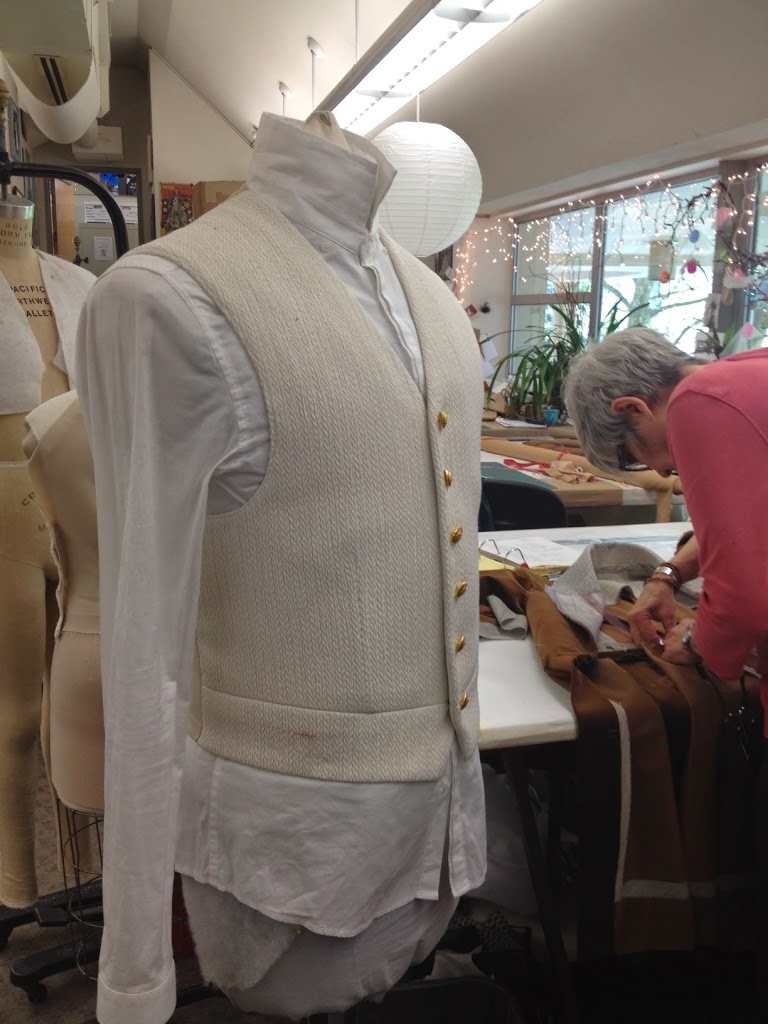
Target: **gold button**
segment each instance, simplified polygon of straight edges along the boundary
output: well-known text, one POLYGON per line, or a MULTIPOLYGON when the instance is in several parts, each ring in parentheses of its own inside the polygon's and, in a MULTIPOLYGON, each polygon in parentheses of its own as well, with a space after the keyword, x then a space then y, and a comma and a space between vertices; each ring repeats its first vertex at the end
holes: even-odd
POLYGON ((460 652, 464 647, 467 639, 463 636, 459 636, 455 642, 455 649, 456 653, 460 652))
POLYGON ((444 471, 444 480, 446 488, 450 487, 452 483, 453 477, 452 472, 446 468, 444 471))
POLYGON ((299 937, 303 934, 303 928, 299 927, 295 927, 295 934, 298 938, 299 937))
POLYGON ((459 700, 459 709, 464 710, 467 706, 469 702, 469 696, 465 691, 461 696, 459 700))
POLYGON ((457 544, 461 539, 463 535, 463 529, 460 527, 455 527, 450 534, 450 540, 451 544, 457 544))
POLYGON ((468 585, 466 581, 462 581, 454 587, 454 597, 458 599, 466 593, 468 585))
POLYGON ((437 419, 438 425, 440 430, 442 430, 446 427, 448 420, 448 416, 445 411, 441 410, 438 414, 437 419))

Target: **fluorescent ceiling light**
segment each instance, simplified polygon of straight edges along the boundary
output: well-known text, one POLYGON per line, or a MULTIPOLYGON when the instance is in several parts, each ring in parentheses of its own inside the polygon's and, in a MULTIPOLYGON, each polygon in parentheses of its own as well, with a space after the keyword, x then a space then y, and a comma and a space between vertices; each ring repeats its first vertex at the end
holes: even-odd
POLYGON ((446 0, 414 0, 388 31, 363 57, 321 105, 320 109, 332 110, 341 126, 364 136, 396 113, 411 99, 428 88, 488 42, 520 16, 538 4, 542 0, 461 0, 457 3, 446 0))

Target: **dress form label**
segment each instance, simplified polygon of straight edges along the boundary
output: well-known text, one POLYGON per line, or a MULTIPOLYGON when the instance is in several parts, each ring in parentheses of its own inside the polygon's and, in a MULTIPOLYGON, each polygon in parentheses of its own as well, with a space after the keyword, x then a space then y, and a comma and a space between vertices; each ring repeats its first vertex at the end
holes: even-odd
MULTIPOLYGON (((11 291, 29 329, 29 341, 37 345, 43 363, 41 379, 40 402, 45 401, 68 390, 69 384, 66 374, 54 361, 59 347, 59 339, 55 312, 48 294, 42 271, 42 257, 31 245, 31 239, 23 248, 12 253, 0 235, 0 273, 11 291)), ((15 237, 18 232, 22 234, 31 232, 31 222, 12 222, 0 217, 0 233, 5 229, 15 237)), ((0 338, 0 355, 4 346, 0 338)), ((6 295, 6 301, 10 301, 10 296, 6 295)), ((24 437, 23 428, 20 437, 24 437)))
POLYGON ((17 300, 28 318, 35 317, 53 317, 53 312, 44 285, 37 283, 19 283, 11 286, 17 300))
POLYGON ((7 256, 20 256, 31 247, 32 221, 10 220, 0 217, 0 250, 4 250, 7 256))

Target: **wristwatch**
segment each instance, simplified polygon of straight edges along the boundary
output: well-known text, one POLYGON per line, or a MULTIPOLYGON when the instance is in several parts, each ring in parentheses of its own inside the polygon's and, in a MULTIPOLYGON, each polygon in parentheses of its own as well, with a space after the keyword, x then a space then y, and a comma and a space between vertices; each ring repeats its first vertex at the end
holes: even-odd
POLYGON ((695 620, 690 620, 686 627, 681 640, 682 647, 691 654, 697 657, 700 657, 699 653, 695 648, 692 641, 692 638, 695 627, 695 620))
POLYGON ((683 582, 682 575, 679 569, 669 563, 661 563, 653 572, 650 578, 665 582, 671 584, 676 592, 681 587, 683 582))

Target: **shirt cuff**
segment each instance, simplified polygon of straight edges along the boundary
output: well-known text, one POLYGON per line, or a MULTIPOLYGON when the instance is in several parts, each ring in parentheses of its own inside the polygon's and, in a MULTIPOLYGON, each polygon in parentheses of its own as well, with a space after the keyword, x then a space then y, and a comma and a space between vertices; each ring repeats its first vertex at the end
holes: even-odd
POLYGON ((97 1011, 96 1016, 99 1024, 166 1024, 174 1012, 176 1004, 176 980, 175 965, 172 965, 170 971, 161 984, 148 991, 135 993, 123 992, 112 989, 99 976, 97 992, 97 1011))

